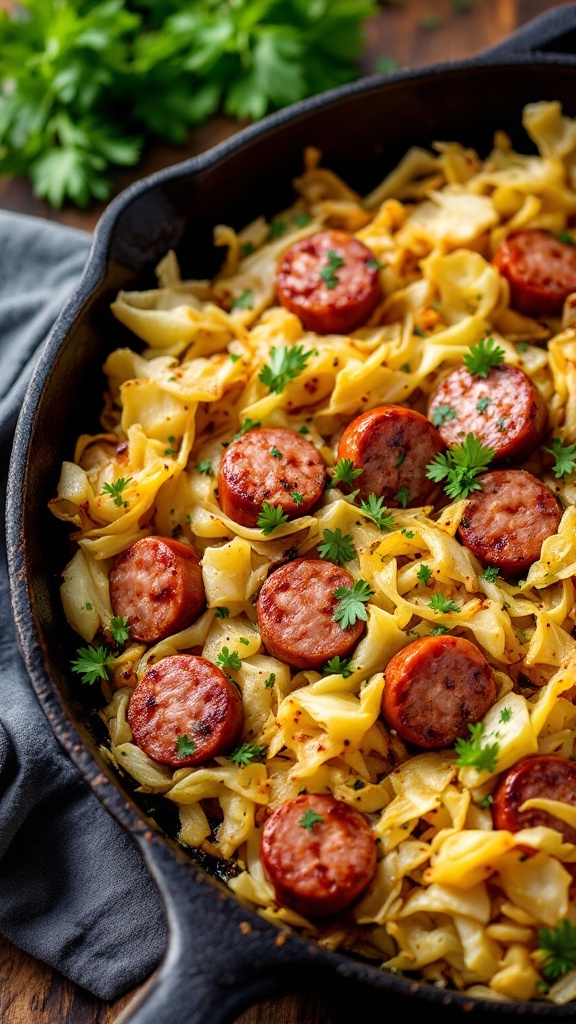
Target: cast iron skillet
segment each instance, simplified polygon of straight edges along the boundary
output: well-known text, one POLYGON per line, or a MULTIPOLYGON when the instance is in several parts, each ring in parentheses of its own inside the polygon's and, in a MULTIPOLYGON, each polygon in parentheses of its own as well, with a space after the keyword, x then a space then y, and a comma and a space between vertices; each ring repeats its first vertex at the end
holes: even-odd
POLYGON ((116 777, 100 753, 98 722, 68 673, 74 639, 64 620, 58 592, 61 571, 69 556, 66 529, 47 512, 47 501, 54 495, 62 459, 71 458, 77 434, 96 430, 104 381, 101 367, 107 352, 128 340, 107 308, 118 289, 154 286, 153 267, 169 248, 176 249, 184 275, 206 277, 217 270, 221 257, 212 245, 212 225, 225 222, 240 228, 258 214, 270 215, 292 201, 291 179, 301 171, 303 148, 310 143, 322 149, 323 162, 362 192, 375 186, 412 144, 428 146, 435 140, 457 140, 487 155, 495 129, 505 129, 521 152, 531 147, 520 127, 525 102, 558 99, 569 116, 576 116, 576 4, 566 4, 534 20, 502 44, 472 60, 364 79, 281 111, 201 155, 139 181, 112 202, 98 224, 83 279, 51 331, 27 393, 17 429, 10 469, 7 510, 9 567, 14 612, 23 653, 34 688, 57 737, 93 790, 138 844, 164 900, 169 932, 168 949, 161 965, 118 1024, 231 1024, 244 1008, 271 994, 311 985, 342 986, 343 996, 351 992, 363 1011, 387 1012, 393 1021, 412 1008, 431 1021, 461 1021, 465 1013, 482 1023, 516 1015, 530 1020, 575 1021, 576 1008, 538 1003, 505 1003, 477 1000, 394 975, 346 954, 328 952, 298 935, 276 929, 236 898, 217 876, 214 865, 194 859, 166 835, 148 816, 146 800, 134 794, 128 779, 116 777))

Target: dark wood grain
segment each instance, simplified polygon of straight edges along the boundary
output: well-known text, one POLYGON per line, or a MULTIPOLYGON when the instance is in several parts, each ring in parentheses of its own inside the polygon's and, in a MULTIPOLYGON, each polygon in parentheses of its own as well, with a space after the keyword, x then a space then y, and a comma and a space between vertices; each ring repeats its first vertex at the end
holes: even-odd
MULTIPOLYGON (((558 5, 544 0, 471 0, 469 12, 456 14, 454 0, 398 0, 381 4, 380 12, 369 22, 361 70, 365 75, 375 71, 380 57, 394 58, 400 67, 417 67, 474 55, 511 33, 514 29, 537 15, 558 5), (437 27, 430 27, 435 16, 437 27)), ((133 992, 112 1003, 103 1003, 0 938, 0 1019, 3 1024, 111 1024, 133 997, 133 992)), ((236 1024, 335 1024, 350 1024, 356 1013, 332 993, 319 991, 294 994, 260 1003, 245 1011, 236 1024)), ((158 146, 147 150, 135 171, 122 175, 116 184, 119 189, 145 174, 205 150, 237 130, 240 125, 226 118, 214 118, 210 123, 192 133, 186 146, 179 148, 158 146)), ((84 212, 69 208, 57 212, 33 197, 26 181, 0 179, 0 207, 57 221, 91 231, 102 211, 101 205, 84 212)), ((0 0, 0 7, 8 7, 11 0, 0 0)))

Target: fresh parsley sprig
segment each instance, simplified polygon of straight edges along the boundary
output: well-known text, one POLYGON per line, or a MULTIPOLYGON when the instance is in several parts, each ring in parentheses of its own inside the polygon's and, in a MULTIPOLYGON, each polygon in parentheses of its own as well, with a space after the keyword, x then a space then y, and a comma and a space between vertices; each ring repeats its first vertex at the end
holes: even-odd
POLYGON ((289 382, 299 376, 305 369, 308 361, 312 354, 312 350, 305 351, 302 345, 276 347, 271 349, 269 363, 263 366, 257 378, 265 385, 269 387, 270 392, 280 394, 289 382))
POLYGON ((560 479, 573 472, 576 467, 576 460, 574 457, 576 453, 576 444, 570 445, 563 442, 560 438, 556 437, 551 440, 550 446, 543 446, 543 450, 553 455, 555 460, 553 470, 556 478, 560 479))
POLYGON ((175 744, 178 758, 185 758, 190 756, 196 752, 196 743, 186 734, 182 734, 177 736, 175 744))
POLYGON ((115 480, 112 484, 105 482, 102 487, 102 493, 110 496, 114 498, 114 504, 118 507, 122 506, 127 507, 128 503, 123 496, 123 492, 132 480, 131 476, 127 478, 121 477, 115 480))
POLYGON ((538 934, 539 949, 544 955, 541 965, 542 973, 547 980, 553 982, 576 967, 576 926, 566 919, 560 921, 554 929, 539 929, 538 934))
POLYGON ((249 764, 262 759, 265 755, 267 750, 266 746, 255 744, 243 743, 227 756, 229 761, 239 766, 245 766, 249 764))
POLYGON ((126 617, 118 616, 114 616, 110 619, 109 630, 114 640, 117 645, 122 645, 126 643, 130 636, 130 626, 128 625, 126 617))
POLYGON ((488 377, 491 369, 501 364, 505 358, 505 351, 497 345, 492 337, 487 339, 483 339, 476 345, 470 347, 469 353, 464 356, 463 362, 471 375, 486 378, 488 377))
POLYGON ((321 558, 329 560, 341 565, 357 557, 357 554, 351 534, 343 535, 340 528, 336 528, 335 532, 327 529, 323 530, 324 543, 317 546, 321 558))
POLYGON ((376 524, 381 532, 389 530, 394 526, 395 521, 393 516, 387 507, 384 503, 384 499, 381 495, 378 499, 374 493, 370 493, 367 499, 361 501, 360 506, 361 510, 376 524))
POLYGON ((492 773, 495 769, 500 746, 497 742, 483 747, 482 741, 484 729, 482 721, 467 725, 470 733, 470 739, 457 738, 455 742, 455 750, 458 755, 455 765, 465 767, 473 767, 479 772, 485 770, 492 773))
POLYGON ((325 675, 337 674, 342 676, 343 678, 347 678, 352 674, 352 670, 350 667, 351 658, 342 658, 339 656, 334 656, 333 658, 326 662, 321 671, 325 675))
POLYGON ((114 661, 113 657, 105 647, 101 646, 95 647, 91 645, 77 650, 77 656, 71 663, 72 671, 81 676, 81 682, 90 685, 94 685, 98 680, 109 681, 109 667, 114 661))
POLYGON ((298 824, 310 832, 312 832, 315 825, 323 822, 324 820, 322 816, 317 814, 313 809, 309 809, 303 813, 303 814, 299 820, 298 824))
POLYGON ((442 593, 435 593, 428 604, 431 610, 444 614, 453 613, 459 613, 461 609, 459 605, 451 599, 447 598, 442 593))
POLYGON ((216 664, 220 669, 229 668, 235 670, 239 670, 241 667, 241 660, 238 652, 234 651, 230 652, 227 646, 224 646, 216 659, 216 664))
POLYGON ((320 271, 320 276, 324 282, 328 290, 333 290, 337 285, 339 281, 337 270, 344 266, 344 260, 342 256, 330 249, 327 253, 327 258, 326 265, 320 271))
POLYGON ((356 580, 353 587, 342 587, 335 589, 334 594, 338 603, 333 613, 333 619, 340 624, 341 628, 345 629, 353 625, 359 620, 367 621, 367 614, 366 605, 373 593, 368 583, 364 579, 356 580))
POLYGON ((363 468, 354 468, 354 464, 352 460, 344 458, 340 458, 335 464, 332 477, 332 485, 340 483, 352 487, 353 481, 363 473, 363 468))
POLYGON ((433 424, 437 428, 457 418, 457 410, 452 407, 445 405, 439 405, 433 410, 431 419, 433 424))
POLYGON ((480 483, 475 479, 477 475, 486 471, 495 454, 493 449, 482 445, 481 440, 470 432, 460 446, 456 445, 445 453, 440 453, 427 467, 427 478, 439 482, 443 482, 445 493, 455 501, 467 497, 471 491, 481 489, 480 483))
POLYGON ((274 506, 266 502, 263 502, 261 511, 258 516, 257 523, 257 527, 262 530, 265 537, 269 535, 280 526, 288 522, 288 516, 283 511, 281 506, 274 506))

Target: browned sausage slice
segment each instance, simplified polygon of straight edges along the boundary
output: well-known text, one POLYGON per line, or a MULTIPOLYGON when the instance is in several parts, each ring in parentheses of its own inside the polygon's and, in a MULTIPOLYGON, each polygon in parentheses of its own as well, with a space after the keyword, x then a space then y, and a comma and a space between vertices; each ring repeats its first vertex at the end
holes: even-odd
POLYGON ((375 874, 377 863, 377 848, 369 821, 361 812, 330 795, 303 794, 282 804, 267 818, 262 837, 261 858, 266 873, 274 887, 278 903, 306 916, 314 917, 335 914, 349 907, 369 885, 375 874))
POLYGON ((382 707, 384 717, 403 739, 425 749, 434 749, 451 746, 457 738, 468 736, 468 726, 481 720, 496 700, 496 686, 492 668, 477 647, 468 640, 452 636, 428 636, 412 642, 392 658, 386 668, 382 707))
POLYGON ((165 658, 149 669, 137 685, 129 702, 127 718, 136 744, 155 761, 177 767, 202 764, 216 756, 224 754, 236 745, 243 727, 243 706, 239 691, 220 669, 207 659, 191 655, 173 655, 165 658))
POLYGON ((364 630, 364 623, 360 620, 344 629, 332 617, 339 604, 334 592, 341 587, 353 588, 355 582, 353 576, 342 568, 330 562, 314 559, 300 558, 281 566, 270 574, 261 589, 257 601, 258 623, 263 642, 271 655, 297 668, 306 669, 318 668, 335 656, 346 657, 357 643, 364 630))
POLYGON ((496 459, 512 458, 519 460, 528 455, 541 440, 546 427, 547 415, 545 401, 528 376, 519 368, 506 364, 492 368, 486 378, 471 375, 465 366, 461 366, 451 372, 440 384, 430 400, 427 417, 435 423, 435 413, 449 411, 438 425, 439 432, 447 446, 460 445, 469 432, 479 437, 484 445, 494 450, 496 459))
POLYGON ((529 472, 518 469, 503 469, 489 472, 477 477, 482 489, 471 493, 458 529, 460 539, 482 563, 497 566, 506 576, 521 573, 540 557, 542 544, 547 537, 556 533, 561 519, 561 512, 555 496, 549 488, 529 472))
POLYGON ((312 235, 296 243, 288 249, 280 261, 277 270, 277 290, 280 303, 300 318, 306 329, 321 334, 346 334, 363 324, 373 312, 381 297, 377 263, 372 250, 343 230, 325 230, 312 235))
POLYGON ((521 761, 506 772, 493 795, 492 815, 495 828, 516 832, 522 829, 543 826, 554 828, 563 835, 566 842, 576 844, 576 828, 543 810, 535 808, 521 809, 523 804, 530 799, 549 799, 576 806, 576 762, 556 755, 535 755, 521 761))
POLYGON ((221 508, 231 519, 245 527, 255 527, 264 502, 281 509, 291 519, 306 514, 321 498, 324 488, 326 469, 322 456, 313 443, 298 433, 284 428, 253 428, 228 446, 221 462, 218 481, 218 497, 221 508))
POLYGON ((423 505, 437 487, 427 476, 427 466, 446 447, 437 429, 420 413, 402 406, 386 405, 369 410, 354 419, 343 432, 338 447, 338 459, 352 460, 355 469, 361 469, 363 473, 354 480, 354 487, 359 489, 361 499, 373 493, 378 497, 383 496, 390 507, 423 505))
POLYGON ((183 629, 196 619, 205 606, 205 594, 199 557, 191 546, 180 541, 160 536, 149 536, 135 542, 117 556, 109 575, 110 597, 114 615, 125 617, 131 630, 131 638, 146 643, 153 643, 183 629))
POLYGON ((542 229, 526 228, 512 233, 502 241, 493 258, 493 262, 509 283, 512 307, 527 316, 540 317, 559 315, 566 297, 576 290, 576 247, 560 240, 550 232, 542 229))

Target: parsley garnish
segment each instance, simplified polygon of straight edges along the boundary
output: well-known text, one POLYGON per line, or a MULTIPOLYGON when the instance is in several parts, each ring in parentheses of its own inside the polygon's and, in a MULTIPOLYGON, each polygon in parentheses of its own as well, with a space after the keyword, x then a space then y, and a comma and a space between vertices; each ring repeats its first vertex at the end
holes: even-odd
POLYGON ((212 464, 211 460, 205 460, 198 463, 195 468, 200 474, 211 475, 213 474, 212 464))
POLYGON ((215 617, 221 619, 226 619, 229 615, 229 610, 226 606, 222 606, 215 609, 215 617))
POLYGON ((375 258, 371 258, 366 261, 366 266, 373 270, 378 271, 382 270, 385 266, 385 264, 379 261, 375 258))
POLYGON ((554 929, 540 929, 538 933, 539 949, 543 951, 546 955, 542 963, 542 972, 547 981, 553 981, 572 970, 576 965, 576 927, 567 920, 561 920, 554 929))
POLYGON ((444 488, 447 495, 454 499, 463 499, 473 490, 481 489, 481 484, 474 478, 486 470, 495 453, 493 449, 482 445, 481 440, 473 434, 469 433, 462 444, 458 445, 444 453, 440 453, 427 467, 427 477, 437 482, 446 481, 444 488))
POLYGON ((347 587, 340 587, 335 590, 334 595, 337 599, 338 604, 333 613, 333 619, 340 623, 341 628, 345 629, 355 624, 357 620, 367 621, 367 611, 365 605, 372 595, 372 590, 366 581, 361 579, 354 582, 353 588, 347 587))
POLYGON ((239 296, 235 298, 231 305, 231 310, 238 309, 253 309, 253 293, 249 290, 244 290, 239 296))
POLYGON ((505 723, 509 721, 512 713, 510 708, 504 707, 500 713, 499 722, 501 723, 505 723))
POLYGON ((120 477, 111 484, 104 482, 101 494, 107 494, 114 497, 114 504, 118 507, 124 505, 126 508, 128 503, 122 498, 122 493, 131 481, 132 477, 126 478, 120 477))
POLYGON ((499 746, 497 742, 486 747, 482 747, 482 739, 484 728, 482 721, 472 724, 468 723, 468 729, 471 735, 471 739, 458 738, 455 743, 455 750, 458 755, 455 765, 465 767, 474 767, 478 771, 484 771, 493 772, 496 767, 499 746))
POLYGON ((177 736, 175 745, 176 747, 178 758, 184 758, 190 756, 196 751, 196 745, 192 739, 186 734, 182 734, 177 736))
POLYGON ((121 645, 128 641, 130 634, 130 628, 125 617, 117 616, 112 616, 109 626, 110 632, 116 644, 121 645))
POLYGON ((340 658, 340 656, 334 656, 333 658, 326 662, 322 669, 323 675, 338 674, 347 679, 352 673, 353 670, 350 667, 351 658, 340 658))
POLYGON ((360 506, 362 510, 378 527, 381 532, 391 529, 394 525, 394 519, 389 510, 384 504, 384 499, 381 495, 378 499, 374 493, 370 493, 367 500, 362 500, 360 506))
POLYGON ((417 578, 421 583, 425 584, 429 581, 433 574, 431 570, 427 564, 422 564, 419 568, 417 574, 417 578))
POLYGON ((231 438, 231 443, 237 440, 244 434, 251 429, 254 429, 260 426, 260 421, 255 421, 253 422, 250 418, 246 418, 242 423, 238 432, 231 438))
POLYGON ((495 344, 494 339, 491 337, 487 339, 482 339, 476 346, 471 346, 468 354, 464 356, 463 362, 471 375, 480 377, 487 378, 492 368, 501 364, 505 358, 505 351, 495 344))
POLYGON ((320 276, 329 290, 333 290, 337 285, 339 281, 336 271, 344 265, 344 258, 330 249, 327 253, 327 262, 320 272, 320 276))
POLYGON ((354 781, 353 788, 356 792, 364 788, 366 784, 362 779, 358 778, 354 781))
POLYGON ((364 472, 362 468, 355 469, 353 461, 345 458, 340 458, 335 465, 332 478, 332 485, 342 483, 347 486, 351 486, 354 480, 364 472))
POLYGON ((341 528, 336 528, 335 532, 327 529, 323 530, 323 535, 325 543, 318 545, 318 551, 321 558, 330 560, 336 563, 342 564, 355 558, 357 554, 353 543, 353 539, 351 535, 342 535, 341 528))
POLYGON ((521 353, 525 353, 527 352, 529 348, 529 344, 526 342, 518 342, 517 345, 518 351, 521 353))
POLYGON ((266 746, 255 744, 244 743, 237 748, 228 756, 228 760, 239 766, 244 766, 262 758, 266 752, 266 746))
POLYGON ((565 475, 572 473, 576 466, 576 461, 574 458, 576 451, 576 444, 572 445, 564 444, 560 438, 553 438, 549 447, 543 446, 544 450, 553 455, 555 459, 553 470, 556 478, 561 478, 565 475))
POLYGON ((258 516, 257 523, 257 527, 262 530, 263 534, 267 536, 273 532, 278 527, 284 524, 288 521, 288 516, 283 511, 281 506, 273 506, 266 502, 262 503, 262 509, 258 516))
POLYGON ((77 649, 77 657, 71 664, 72 671, 81 675, 81 682, 87 684, 92 685, 99 680, 109 680, 108 667, 113 663, 113 658, 105 648, 101 646, 96 647, 91 646, 77 649))
POLYGON ((447 405, 439 405, 433 410, 432 417, 432 422, 434 426, 438 428, 444 424, 457 418, 457 410, 447 405))
POLYGON ((285 233, 287 229, 286 223, 283 219, 279 218, 271 223, 269 231, 268 239, 273 240, 282 237, 285 233))
POLYGON ((407 487, 402 487, 395 495, 395 500, 397 500, 403 508, 406 508, 410 500, 409 491, 407 487))
POLYGON ((271 393, 281 393, 289 382, 301 374, 306 367, 309 358, 313 354, 311 350, 305 351, 302 345, 290 346, 283 346, 270 349, 270 362, 261 369, 258 379, 269 388, 271 393))
POLYGON ((255 248, 254 244, 250 242, 245 242, 247 243, 242 244, 241 249, 242 257, 245 258, 255 252, 255 248))
POLYGON ((461 612, 458 604, 452 600, 447 598, 442 593, 435 593, 429 602, 429 606, 433 611, 443 613, 448 613, 452 612, 457 613, 461 612))
POLYGON ((481 578, 490 583, 495 583, 500 574, 500 571, 498 567, 488 565, 485 568, 481 576, 481 578))
POLYGON ((299 821, 299 825, 310 832, 312 832, 314 826, 318 823, 322 823, 324 819, 310 808, 302 816, 299 821))
POLYGON ((497 424, 498 428, 501 433, 504 433, 506 429, 507 423, 507 419, 508 418, 502 417, 498 419, 497 424))
POLYGON ((566 244, 576 245, 576 241, 571 233, 565 230, 558 232, 557 236, 558 240, 566 244))
POLYGON ((490 398, 485 396, 479 399, 476 404, 476 408, 479 413, 482 414, 484 413, 491 402, 490 398))
POLYGON ((222 648, 222 649, 216 660, 216 665, 221 668, 230 668, 234 670, 237 670, 241 668, 241 660, 237 651, 230 652, 227 646, 222 648))
POLYGON ((271 673, 269 677, 265 680, 264 684, 265 688, 271 688, 274 684, 276 679, 276 675, 275 673, 271 673))
POLYGON ((270 453, 274 458, 278 459, 283 457, 283 453, 282 453, 274 446, 270 449, 270 453))
POLYGON ((413 328, 413 334, 418 337, 420 338, 424 338, 428 337, 428 335, 426 331, 421 328, 417 325, 416 324, 413 328))
POLYGON ((413 539, 415 534, 413 533, 415 532, 406 528, 402 528, 401 533, 409 539, 413 539))
POLYGON ((311 215, 304 212, 293 216, 292 220, 295 226, 300 227, 305 227, 310 223, 311 219, 311 215))
POLYGON ((432 636, 443 635, 449 631, 449 628, 445 625, 439 624, 430 630, 429 635, 432 636))
POLYGON ((297 506, 301 506, 304 501, 304 495, 299 492, 290 492, 290 495, 297 506))

